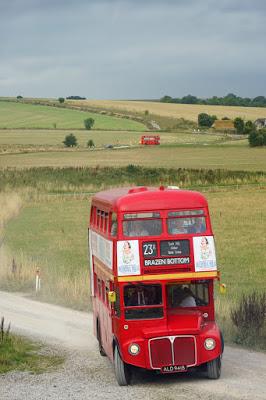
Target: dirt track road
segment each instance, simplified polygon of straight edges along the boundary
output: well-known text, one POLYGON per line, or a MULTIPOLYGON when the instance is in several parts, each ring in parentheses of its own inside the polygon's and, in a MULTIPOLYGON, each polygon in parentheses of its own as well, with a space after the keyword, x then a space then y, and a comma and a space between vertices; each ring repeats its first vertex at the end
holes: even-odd
POLYGON ((12 372, 6 375, 0 375, 0 400, 46 400, 51 399, 55 400, 116 399, 126 399, 187 400, 201 399, 208 400, 213 399, 217 400, 236 399, 242 400, 251 399, 266 400, 266 354, 226 347, 223 359, 223 369, 221 378, 217 381, 208 380, 199 375, 188 375, 155 376, 154 374, 137 372, 133 379, 132 385, 128 387, 118 387, 114 375, 112 366, 108 359, 101 357, 98 353, 96 341, 92 334, 92 315, 48 304, 36 302, 14 294, 0 292, 0 315, 5 317, 6 322, 11 321, 13 331, 19 332, 60 348, 67 352, 67 361, 58 371, 35 376, 27 373, 12 372))

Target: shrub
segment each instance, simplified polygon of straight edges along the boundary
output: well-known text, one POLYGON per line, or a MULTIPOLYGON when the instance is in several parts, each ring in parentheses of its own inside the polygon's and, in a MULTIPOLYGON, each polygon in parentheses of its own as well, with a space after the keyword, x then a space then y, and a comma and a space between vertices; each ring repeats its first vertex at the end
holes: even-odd
POLYGON ((18 95, 17 98, 19 100, 24 98, 20 95, 18 95))
POLYGON ((93 118, 88 118, 84 120, 84 123, 85 129, 90 130, 94 124, 94 122, 95 122, 93 118))
POLYGON ((244 126, 245 128, 244 120, 242 118, 238 117, 236 118, 235 118, 234 122, 234 126, 237 132, 237 134, 243 134, 244 132, 244 126))
POLYGON ((70 134, 66 136, 64 142, 63 140, 63 144, 67 147, 74 147, 78 145, 77 140, 74 134, 70 133, 72 134, 70 134))
POLYGON ((59 103, 62 103, 60 104, 64 103, 65 99, 63 97, 59 97, 58 99, 59 103))
POLYGON ((210 127, 212 126, 214 122, 217 118, 215 115, 212 115, 212 116, 206 113, 200 113, 198 116, 198 125, 204 127, 210 127))
POLYGON ((145 110, 144 112, 145 116, 148 116, 149 114, 149 110, 145 110))
POLYGON ((95 146, 95 145, 92 139, 90 139, 89 141, 88 139, 87 146, 90 148, 94 148, 95 146))
POLYGON ((249 134, 253 131, 256 131, 256 128, 253 122, 249 120, 249 121, 246 122, 244 126, 244 131, 243 133, 248 135, 249 134))
POLYGON ((259 131, 254 130, 251 132, 250 133, 248 139, 251 147, 262 146, 266 145, 266 128, 258 130, 259 131))
POLYGON ((236 340, 240 343, 249 343, 256 340, 261 336, 261 332, 265 322, 266 310, 266 293, 260 294, 254 291, 250 294, 245 294, 243 295, 237 308, 231 311, 231 319, 233 323, 236 327, 238 332, 236 340))

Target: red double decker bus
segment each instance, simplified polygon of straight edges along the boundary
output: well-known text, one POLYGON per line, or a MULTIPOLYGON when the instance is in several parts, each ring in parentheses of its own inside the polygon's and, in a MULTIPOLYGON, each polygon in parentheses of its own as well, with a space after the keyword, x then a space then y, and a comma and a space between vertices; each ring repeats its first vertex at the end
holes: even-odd
POLYGON ((213 235, 207 201, 201 193, 170 187, 151 188, 145 187, 115 189, 100 192, 92 198, 89 236, 91 287, 95 333, 98 340, 100 353, 108 356, 113 363, 117 380, 120 385, 128 385, 133 366, 164 373, 184 372, 191 368, 200 366, 206 369, 207 376, 212 379, 220 378, 223 344, 222 335, 215 321, 214 300, 214 280, 219 277, 217 269, 213 235))
POLYGON ((142 135, 140 140, 140 144, 145 145, 160 145, 160 135, 142 135))

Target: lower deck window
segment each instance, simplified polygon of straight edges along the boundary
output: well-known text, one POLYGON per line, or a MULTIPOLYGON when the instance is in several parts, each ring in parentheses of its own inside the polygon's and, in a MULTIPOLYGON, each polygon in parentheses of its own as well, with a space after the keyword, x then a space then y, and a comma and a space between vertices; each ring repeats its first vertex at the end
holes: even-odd
POLYGON ((155 284, 157 285, 128 285, 124 287, 124 303, 126 308, 125 311, 125 319, 146 319, 159 318, 163 317, 162 296, 162 289, 161 285, 155 284))
POLYGON ((186 284, 171 284, 167 285, 167 297, 168 307, 172 308, 183 307, 190 307, 207 306, 209 303, 209 296, 208 281, 199 281, 195 282, 190 282, 186 284))

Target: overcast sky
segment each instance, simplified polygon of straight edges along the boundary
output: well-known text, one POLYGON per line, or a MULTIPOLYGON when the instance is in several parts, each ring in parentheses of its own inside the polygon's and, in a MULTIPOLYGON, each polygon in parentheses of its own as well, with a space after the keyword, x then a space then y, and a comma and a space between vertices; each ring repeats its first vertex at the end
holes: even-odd
POLYGON ((200 97, 219 96, 232 92, 241 96, 253 97, 266 94, 266 0, 260 0, 0 0, 0 96, 14 96, 55 97, 73 95, 78 95, 96 99, 144 99, 159 98, 166 94, 175 97, 181 97, 187 94, 193 94, 200 97))

